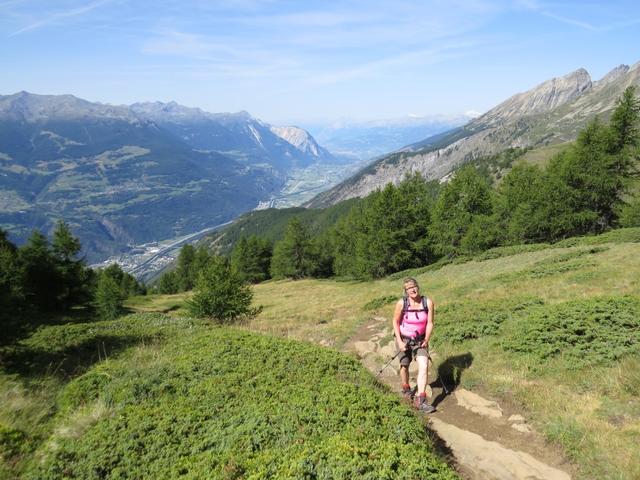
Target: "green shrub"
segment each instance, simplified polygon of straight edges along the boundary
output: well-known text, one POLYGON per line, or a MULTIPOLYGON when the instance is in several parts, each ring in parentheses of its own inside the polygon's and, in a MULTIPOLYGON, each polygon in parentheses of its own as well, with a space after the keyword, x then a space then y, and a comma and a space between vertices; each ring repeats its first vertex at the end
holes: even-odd
POLYGON ((376 310, 386 305, 396 302, 399 298, 399 296, 389 295, 391 296, 386 296, 378 297, 368 302, 363 306, 363 310, 367 311, 376 310))
POLYGON ((639 226, 634 228, 623 228, 609 231, 600 235, 594 236, 574 237, 566 239, 554 244, 554 247, 565 247, 580 246, 595 245, 607 243, 640 243, 640 230, 639 226))
POLYGON ((457 343, 486 336, 498 335, 503 324, 508 320, 524 314, 528 309, 536 307, 542 304, 542 300, 529 297, 517 297, 507 300, 500 300, 485 302, 456 302, 445 305, 437 309, 436 330, 433 341, 437 344, 446 342, 457 343))
POLYGON ((23 432, 0 423, 0 458, 5 460, 23 453, 27 438, 27 435, 23 432))
POLYGON ((554 256, 540 261, 525 269, 519 271, 498 275, 493 279, 500 282, 510 282, 541 278, 590 267, 597 265, 592 259, 586 257, 608 250, 607 247, 598 246, 585 249, 572 251, 554 256))
POLYGON ((532 252, 551 248, 551 244, 541 243, 536 244, 528 244, 504 246, 492 248, 474 256, 472 259, 478 261, 482 261, 516 255, 522 253, 532 252))
POLYGON ((551 358, 562 357, 567 369, 577 369, 592 365, 606 365, 627 355, 640 352, 640 299, 632 297, 611 297, 571 301, 556 305, 546 306, 530 311, 522 320, 502 341, 502 345, 505 350, 527 355, 531 364, 540 364, 551 358))
POLYGON ((97 310, 101 318, 105 320, 111 320, 117 318, 123 311, 123 303, 126 297, 121 290, 120 285, 109 275, 103 273, 99 275, 97 288, 95 295, 95 299, 97 310))
POLYGON ((250 307, 253 294, 251 288, 239 274, 231 268, 228 262, 220 257, 213 257, 199 275, 195 283, 194 294, 186 303, 189 311, 193 316, 203 318, 210 318, 222 323, 229 323, 242 316, 249 315, 256 311, 250 307))
MULTIPOLYGON (((113 413, 88 426, 78 438, 54 434, 38 453, 38 461, 32 462, 25 478, 40 479, 79 478, 284 478, 455 479, 455 473, 436 456, 426 431, 413 412, 369 374, 354 358, 307 344, 270 338, 233 329, 217 328, 207 330, 199 328, 163 348, 162 354, 153 361, 140 361, 132 350, 128 357, 101 365, 100 371, 109 381, 96 380, 96 368, 69 386, 75 395, 102 400, 113 413)), ((57 423, 64 424, 72 413, 62 413, 57 423)))

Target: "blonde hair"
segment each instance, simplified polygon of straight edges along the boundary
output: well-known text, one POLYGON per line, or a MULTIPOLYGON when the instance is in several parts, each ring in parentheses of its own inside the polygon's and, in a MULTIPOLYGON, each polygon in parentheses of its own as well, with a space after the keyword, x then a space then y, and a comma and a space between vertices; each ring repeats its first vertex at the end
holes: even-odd
POLYGON ((407 288, 406 287, 407 284, 411 284, 420 289, 420 287, 416 279, 411 277, 406 277, 403 281, 403 297, 404 295, 405 297, 407 288))
POLYGON ((419 288, 419 285, 416 279, 411 277, 406 277, 403 281, 403 285, 410 283, 414 284, 415 286, 419 288))

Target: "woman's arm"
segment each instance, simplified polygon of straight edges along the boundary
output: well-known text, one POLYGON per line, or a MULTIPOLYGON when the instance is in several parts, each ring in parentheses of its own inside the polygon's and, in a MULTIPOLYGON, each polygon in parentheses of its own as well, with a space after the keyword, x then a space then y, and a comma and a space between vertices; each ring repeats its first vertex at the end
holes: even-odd
POLYGON ((401 298, 396 304, 393 316, 393 327, 396 341, 397 345, 400 350, 406 350, 406 345, 403 343, 400 331, 400 323, 404 308, 404 303, 401 298))
POLYGON ((425 338, 422 346, 426 346, 429 340, 434 326, 435 310, 435 306, 431 299, 427 297, 427 306, 428 308, 427 321, 425 333, 425 338))

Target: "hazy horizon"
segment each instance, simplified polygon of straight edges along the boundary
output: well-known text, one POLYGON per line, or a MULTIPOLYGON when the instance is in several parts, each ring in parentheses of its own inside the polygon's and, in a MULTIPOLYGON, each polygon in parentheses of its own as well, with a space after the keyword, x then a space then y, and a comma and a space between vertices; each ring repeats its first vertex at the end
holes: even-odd
POLYGON ((23 90, 39 94, 71 94, 89 101, 120 105, 149 101, 174 102, 212 112, 235 112, 244 110, 267 123, 282 125, 307 125, 437 116, 457 116, 469 112, 484 112, 512 95, 527 90, 544 81, 585 67, 595 81, 620 64, 635 64, 640 56, 630 52, 639 39, 640 7, 634 2, 577 2, 549 3, 536 1, 412 2, 304 2, 241 0, 217 2, 131 2, 116 0, 42 2, 26 0, 0 0, 0 35, 4 38, 0 61, 11 66, 0 73, 0 94, 11 94, 23 90))

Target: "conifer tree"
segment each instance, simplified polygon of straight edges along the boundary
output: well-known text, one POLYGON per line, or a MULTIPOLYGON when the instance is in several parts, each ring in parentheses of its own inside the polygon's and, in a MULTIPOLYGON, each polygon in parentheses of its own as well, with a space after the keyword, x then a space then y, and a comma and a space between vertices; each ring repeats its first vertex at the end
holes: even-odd
POLYGON ((173 294, 178 293, 179 289, 179 281, 176 272, 172 270, 165 273, 161 276, 157 284, 157 288, 160 294, 173 294))
POLYGON ((549 220, 542 216, 545 199, 544 194, 544 173, 535 165, 521 164, 513 167, 503 179, 497 190, 497 194, 495 198, 495 208, 494 227, 501 233, 500 244, 507 245, 545 241, 543 223, 549 220))
POLYGON ((640 101, 636 96, 636 86, 633 85, 626 88, 621 98, 618 99, 615 110, 612 114, 610 121, 610 126, 612 135, 610 149, 611 153, 619 153, 626 148, 634 148, 639 146, 640 142, 640 101))
POLYGON ((122 291, 120 286, 114 276, 108 272, 103 271, 99 274, 98 279, 95 299, 97 311, 102 319, 108 320, 117 318, 123 311, 123 303, 126 298, 122 291))
POLYGON ((307 227, 296 216, 288 223, 283 240, 275 243, 271 265, 271 273, 274 278, 289 278, 298 279, 312 275, 316 265, 316 256, 307 227))
MULTIPOLYGON (((458 171, 453 179, 443 189, 434 207, 432 224, 430 234, 434 248, 439 255, 454 255, 465 253, 470 246, 468 242, 463 242, 464 237, 469 232, 475 217, 492 215, 492 195, 490 187, 486 180, 478 174, 474 166, 466 166, 458 171)), ((473 248, 479 243, 486 243, 485 240, 477 240, 472 244, 473 248)), ((477 229, 473 229, 471 233, 476 234, 477 229)), ((486 222, 486 218, 479 221, 486 222)))
POLYGON ((17 255, 17 249, 15 245, 7 239, 6 233, 0 228, 0 329, 4 331, 3 339, 7 341, 11 339, 24 326, 20 320, 19 316, 26 307, 23 291, 24 283, 23 273, 19 265, 17 255))
POLYGON ((26 302, 42 310, 52 311, 58 308, 57 301, 61 286, 54 257, 48 240, 42 233, 34 230, 27 243, 18 250, 18 259, 24 280, 24 293, 26 302))
POLYGON ((178 256, 176 270, 175 268, 175 273, 178 291, 187 291, 192 289, 196 278, 195 263, 196 252, 194 246, 190 244, 184 244, 182 247, 178 256))
POLYGON ((251 283, 258 283, 269 278, 270 274, 270 267, 273 247, 269 240, 253 235, 248 238, 242 236, 234 247, 231 254, 231 267, 243 277, 247 281, 251 283))
POLYGON ((199 274, 195 284, 193 296, 187 302, 187 308, 192 315, 197 317, 210 318, 219 323, 230 323, 245 315, 253 314, 257 311, 251 307, 253 293, 250 287, 241 277, 238 273, 231 268, 227 260, 217 256, 211 258, 206 266, 199 274))
POLYGON ((56 225, 53 235, 51 250, 53 256, 59 284, 58 305, 60 309, 67 309, 72 306, 84 304, 90 301, 91 297, 90 289, 92 272, 86 266, 83 259, 77 259, 81 249, 81 244, 78 238, 74 237, 65 221, 59 221, 56 225))

